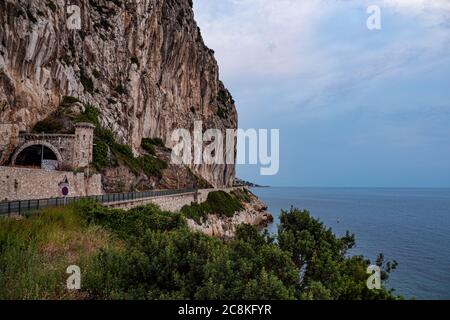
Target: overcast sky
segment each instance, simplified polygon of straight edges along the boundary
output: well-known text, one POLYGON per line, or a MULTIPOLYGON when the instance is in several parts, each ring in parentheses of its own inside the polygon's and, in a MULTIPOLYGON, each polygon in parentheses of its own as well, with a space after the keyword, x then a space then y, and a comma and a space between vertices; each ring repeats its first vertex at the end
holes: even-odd
POLYGON ((207 45, 214 50, 222 78, 236 100, 240 128, 280 128, 280 172, 274 176, 260 176, 258 166, 238 166, 238 176, 255 182, 277 186, 317 186, 450 187, 450 0, 220 0, 194 0, 195 15, 207 45), (382 30, 371 31, 366 28, 367 7, 374 4, 381 7, 382 30))

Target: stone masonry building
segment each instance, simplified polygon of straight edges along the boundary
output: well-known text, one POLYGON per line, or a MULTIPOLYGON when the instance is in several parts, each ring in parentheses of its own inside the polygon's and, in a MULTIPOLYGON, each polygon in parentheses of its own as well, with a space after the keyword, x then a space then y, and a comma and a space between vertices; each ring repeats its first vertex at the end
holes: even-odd
MULTIPOLYGON (((77 123, 75 126, 75 134, 56 134, 34 133, 19 133, 15 140, 15 150, 12 154, 10 164, 11 166, 16 167, 38 168, 50 170, 64 170, 84 168, 88 166, 92 162, 93 150, 94 126, 89 123, 77 123)), ((7 149, 4 144, 3 149, 7 149)))
POLYGON ((98 195, 103 193, 101 174, 89 174, 88 170, 82 171, 92 163, 93 153, 94 126, 89 123, 77 123, 73 134, 19 133, 15 125, 0 125, 0 202, 9 201, 62 197, 61 182, 68 186, 68 196, 72 197, 81 196, 98 195))

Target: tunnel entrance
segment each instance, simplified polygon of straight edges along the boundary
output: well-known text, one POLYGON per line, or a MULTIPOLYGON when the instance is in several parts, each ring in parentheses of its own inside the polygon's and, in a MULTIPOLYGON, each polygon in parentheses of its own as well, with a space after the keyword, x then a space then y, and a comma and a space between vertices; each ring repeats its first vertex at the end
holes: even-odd
POLYGON ((50 170, 56 170, 58 167, 58 158, 56 154, 48 147, 40 144, 36 144, 27 147, 18 153, 13 164, 13 165, 17 166, 35 168, 40 168, 50 170))

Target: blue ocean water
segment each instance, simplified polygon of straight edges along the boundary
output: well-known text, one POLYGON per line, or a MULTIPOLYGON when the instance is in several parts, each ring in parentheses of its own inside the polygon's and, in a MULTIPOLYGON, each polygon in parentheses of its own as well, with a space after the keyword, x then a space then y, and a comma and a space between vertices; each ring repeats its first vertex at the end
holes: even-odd
POLYGON ((406 298, 429 299, 450 299, 450 189, 402 189, 380 188, 253 188, 252 191, 269 206, 269 210, 274 216, 274 223, 269 226, 269 231, 276 233, 280 209, 288 209, 292 206, 309 210, 313 216, 320 219, 338 235, 343 235, 347 229, 355 234, 357 246, 349 253, 360 254, 374 261, 379 253, 383 252, 387 260, 397 260, 399 265, 396 271, 391 275, 387 285, 406 298))

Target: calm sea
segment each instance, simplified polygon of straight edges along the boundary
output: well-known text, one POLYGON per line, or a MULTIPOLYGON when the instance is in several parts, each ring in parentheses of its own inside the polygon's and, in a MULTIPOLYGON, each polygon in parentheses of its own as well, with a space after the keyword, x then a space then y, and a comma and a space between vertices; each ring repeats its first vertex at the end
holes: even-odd
POLYGON ((350 253, 361 254, 373 261, 381 251, 387 260, 397 260, 399 264, 398 268, 391 276, 388 282, 388 287, 395 288, 397 293, 407 298, 428 299, 450 299, 450 189, 401 189, 377 188, 272 188, 254 188, 252 191, 269 206, 269 211, 274 215, 275 221, 268 229, 276 234, 280 209, 288 209, 292 206, 309 210, 313 216, 320 219, 338 235, 343 235, 347 229, 356 235, 357 246, 350 253))

